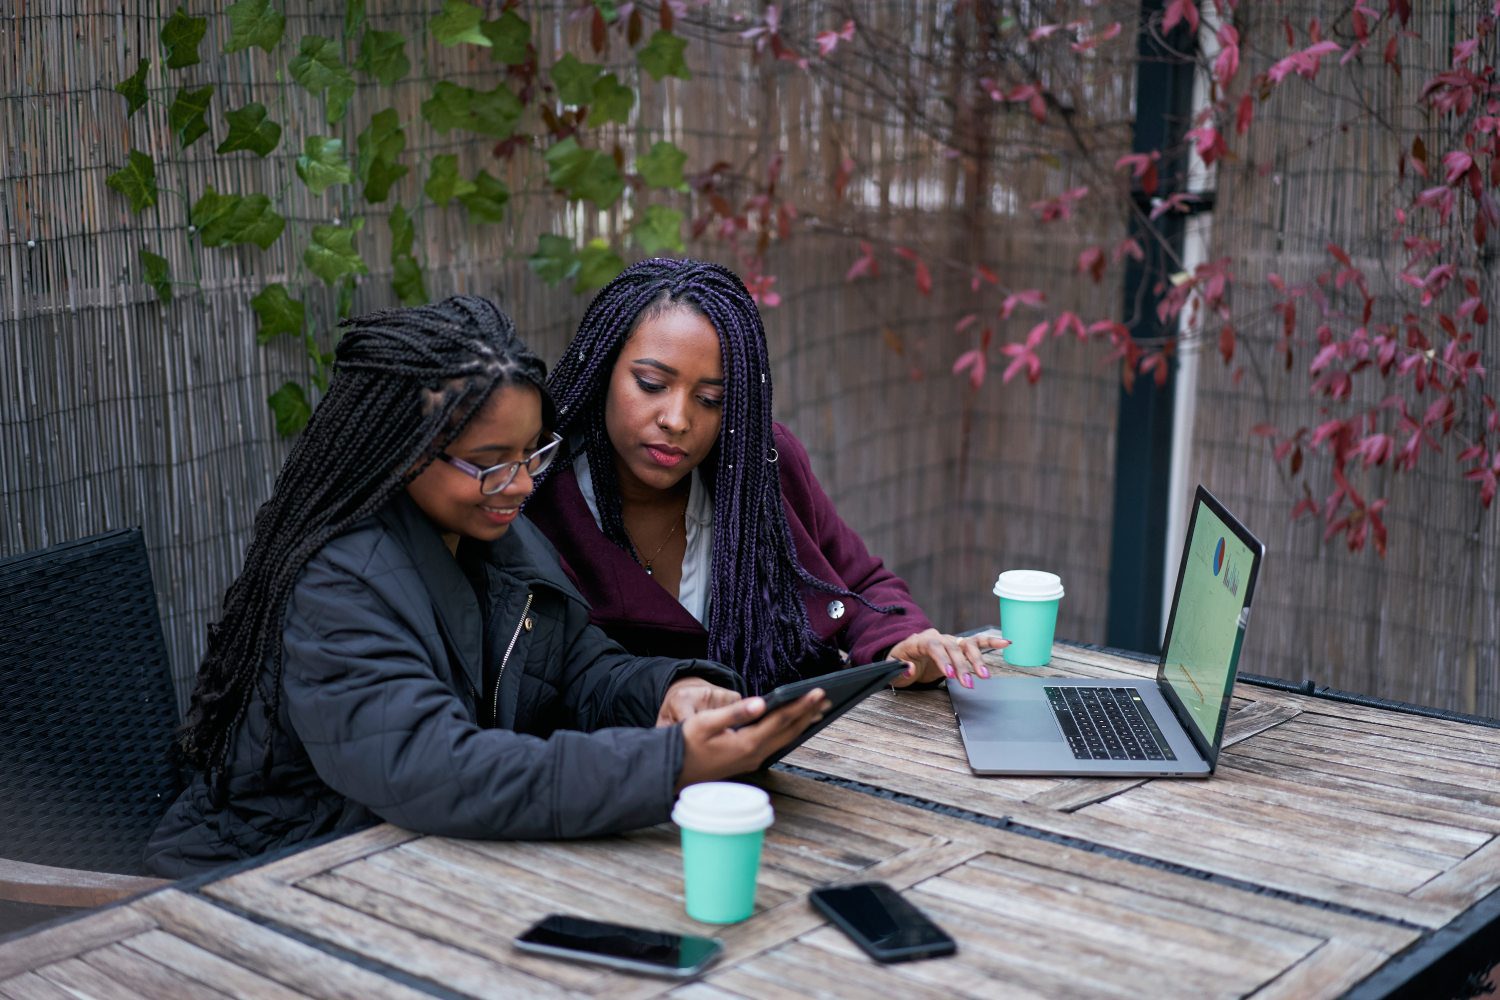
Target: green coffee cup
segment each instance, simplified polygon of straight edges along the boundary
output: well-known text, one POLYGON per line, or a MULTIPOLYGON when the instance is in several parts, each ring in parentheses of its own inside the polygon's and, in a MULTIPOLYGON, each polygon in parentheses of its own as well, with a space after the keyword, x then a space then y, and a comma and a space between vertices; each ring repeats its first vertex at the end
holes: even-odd
POLYGON ((680 828, 683 857, 685 910, 690 917, 703 923, 730 924, 748 918, 754 911, 757 877, 765 829, 771 825, 774 815, 767 793, 759 788, 734 782, 703 782, 682 789, 671 817, 680 828))
POLYGON ((1000 574, 992 591, 999 597, 1000 624, 1002 633, 1011 643, 1003 652, 1004 661, 1013 666, 1033 667, 1046 665, 1050 660, 1059 603, 1064 593, 1060 578, 1055 574, 1034 570, 1012 570, 1000 574))

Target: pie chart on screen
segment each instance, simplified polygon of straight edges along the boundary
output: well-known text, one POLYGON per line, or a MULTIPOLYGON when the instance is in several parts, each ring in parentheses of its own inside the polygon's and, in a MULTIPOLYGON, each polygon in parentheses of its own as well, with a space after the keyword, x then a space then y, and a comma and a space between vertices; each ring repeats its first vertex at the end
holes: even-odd
POLYGON ((1223 565, 1225 550, 1225 540, 1222 536, 1217 542, 1213 559, 1213 572, 1215 576, 1219 575, 1223 565))

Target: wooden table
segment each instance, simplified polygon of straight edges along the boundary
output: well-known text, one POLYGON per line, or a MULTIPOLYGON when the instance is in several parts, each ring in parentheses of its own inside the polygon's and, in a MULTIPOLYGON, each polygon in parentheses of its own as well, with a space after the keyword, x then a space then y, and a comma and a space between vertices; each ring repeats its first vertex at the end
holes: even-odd
MULTIPOLYGON (((683 913, 678 835, 670 824, 619 837, 559 844, 457 841, 381 826, 213 880, 192 882, 0 944, 0 997, 552 996, 1069 996, 1315 997, 1341 995, 1470 910, 1500 884, 1500 732, 1241 685, 1230 720, 1232 739, 1213 780, 1125 781, 978 778, 968 773, 944 691, 879 695, 788 758, 794 769, 763 775, 778 814, 766 842, 755 916, 725 929, 698 924, 683 913), (509 945, 516 932, 551 911, 721 936, 727 952, 703 977, 686 984, 525 955, 509 945), (891 966, 874 965, 807 904, 806 891, 817 884, 868 879, 893 883, 955 936, 960 950, 953 958, 891 966)), ((1144 673, 1141 663, 1089 650, 1060 651, 1053 665, 1078 673, 1144 673)))

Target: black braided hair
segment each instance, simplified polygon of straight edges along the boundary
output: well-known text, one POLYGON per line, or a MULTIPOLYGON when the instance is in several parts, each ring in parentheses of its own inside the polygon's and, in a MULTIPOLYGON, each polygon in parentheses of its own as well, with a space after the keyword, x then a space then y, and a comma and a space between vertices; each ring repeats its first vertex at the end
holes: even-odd
POLYGON ((854 599, 885 614, 897 609, 873 605, 862 596, 812 576, 798 559, 785 514, 773 440, 772 386, 764 328, 754 300, 733 271, 704 261, 652 258, 633 265, 602 289, 587 309, 577 333, 548 382, 559 409, 560 431, 566 439, 581 438, 593 478, 603 534, 626 551, 635 554, 623 522, 614 453, 605 425, 605 401, 611 373, 626 341, 641 323, 678 308, 692 309, 712 324, 719 336, 725 384, 719 439, 702 467, 714 498, 713 546, 708 655, 740 672, 754 693, 798 676, 800 665, 832 665, 836 653, 819 640, 810 626, 799 585, 854 599))
POLYGON ((434 305, 388 310, 344 321, 332 381, 278 475, 270 498, 258 510, 244 567, 225 593, 223 617, 208 629, 208 646, 178 743, 184 759, 208 775, 212 786, 220 791, 230 746, 259 686, 265 699, 269 725, 276 728, 281 686, 283 617, 293 584, 307 560, 330 540, 380 508, 454 440, 499 384, 530 384, 542 393, 544 420, 551 427, 555 416, 545 384, 545 365, 518 337, 511 319, 489 300, 470 296, 456 296, 434 305))

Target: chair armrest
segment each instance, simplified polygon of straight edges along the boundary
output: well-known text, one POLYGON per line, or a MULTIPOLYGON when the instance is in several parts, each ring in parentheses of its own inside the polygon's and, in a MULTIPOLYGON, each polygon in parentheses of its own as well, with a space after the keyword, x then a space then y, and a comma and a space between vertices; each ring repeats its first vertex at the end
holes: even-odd
POLYGON ((126 875, 47 866, 0 858, 0 900, 60 907, 91 907, 100 906, 170 885, 170 880, 151 877, 126 875))

